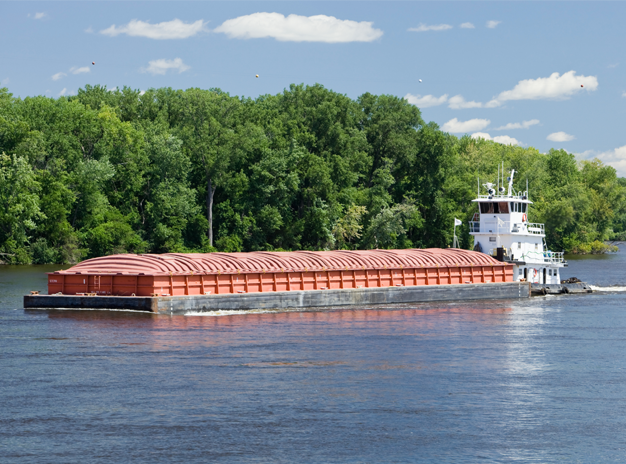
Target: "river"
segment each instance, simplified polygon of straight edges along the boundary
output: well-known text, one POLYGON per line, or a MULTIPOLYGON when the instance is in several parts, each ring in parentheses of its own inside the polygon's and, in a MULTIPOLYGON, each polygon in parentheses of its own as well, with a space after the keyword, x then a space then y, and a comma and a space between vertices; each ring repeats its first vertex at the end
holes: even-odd
POLYGON ((24 311, 20 298, 30 290, 45 290, 47 272, 60 266, 0 266, 0 463, 222 462, 323 462, 327 463, 422 462, 626 462, 626 288, 626 246, 619 254, 572 258, 562 277, 576 276, 596 287, 595 294, 536 297, 528 300, 456 303, 273 313, 223 314, 219 316, 161 316, 124 312, 70 311, 24 311))

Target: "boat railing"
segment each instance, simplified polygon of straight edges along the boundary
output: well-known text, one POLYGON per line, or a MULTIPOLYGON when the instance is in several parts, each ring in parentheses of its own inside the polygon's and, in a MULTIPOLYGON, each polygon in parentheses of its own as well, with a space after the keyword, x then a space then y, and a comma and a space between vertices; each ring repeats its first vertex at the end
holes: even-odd
POLYGON ((541 236, 545 235, 545 229, 544 224, 538 223, 534 223, 518 222, 512 223, 509 221, 483 221, 481 226, 481 221, 469 221, 469 232, 472 233, 515 234, 524 234, 537 235, 541 236))
MULTIPOLYGON (((527 251, 521 255, 516 253, 515 250, 504 248, 505 251, 505 255, 509 256, 513 259, 520 261, 524 261, 528 264, 537 264, 541 263, 546 264, 562 264, 566 263, 564 256, 564 252, 557 252, 547 251, 543 252, 533 251, 527 251)), ((495 257, 496 255, 497 248, 490 248, 487 254, 495 257)))
POLYGON ((537 251, 526 251, 521 255, 519 259, 528 263, 561 264, 565 264, 564 252, 559 252, 545 251, 541 252, 537 251))
POLYGON ((564 252, 557 252, 548 251, 544 252, 544 262, 549 263, 558 264, 563 263, 565 262, 564 257, 564 252))
POLYGON ((524 195, 511 195, 511 196, 503 194, 501 195, 497 194, 491 195, 486 195, 481 194, 476 198, 478 199, 497 200, 506 201, 517 200, 517 201, 521 200, 523 201, 527 199, 522 196, 524 195))
POLYGON ((545 229, 544 224, 538 223, 524 223, 526 229, 529 234, 536 235, 545 235, 545 229))

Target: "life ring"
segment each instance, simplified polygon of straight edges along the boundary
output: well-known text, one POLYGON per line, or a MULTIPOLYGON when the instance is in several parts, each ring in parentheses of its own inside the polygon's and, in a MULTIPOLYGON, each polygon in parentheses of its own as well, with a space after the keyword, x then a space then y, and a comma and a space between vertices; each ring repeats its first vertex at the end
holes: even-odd
POLYGON ((527 222, 527 215, 525 214, 523 214, 522 219, 523 222, 527 222))

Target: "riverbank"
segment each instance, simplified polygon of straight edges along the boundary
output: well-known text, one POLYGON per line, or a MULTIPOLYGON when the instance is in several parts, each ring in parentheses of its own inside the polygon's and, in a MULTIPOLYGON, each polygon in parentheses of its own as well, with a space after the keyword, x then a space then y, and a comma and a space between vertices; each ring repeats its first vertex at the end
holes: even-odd
POLYGON ((580 244, 574 247, 570 252, 571 254, 576 255, 584 255, 591 254, 595 255, 611 253, 616 253, 619 251, 619 247, 615 243, 619 242, 608 242, 595 241, 590 243, 584 244, 580 244))

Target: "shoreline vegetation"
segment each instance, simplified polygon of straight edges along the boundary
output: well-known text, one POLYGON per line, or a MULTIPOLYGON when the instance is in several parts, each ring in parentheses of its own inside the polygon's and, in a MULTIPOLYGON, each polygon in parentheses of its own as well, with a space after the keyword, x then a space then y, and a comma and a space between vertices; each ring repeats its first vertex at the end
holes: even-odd
POLYGON ((569 253, 574 254, 598 254, 615 253, 619 251, 619 247, 611 243, 605 243, 598 240, 590 243, 584 244, 580 244, 574 247, 569 253))
POLYGON ((499 163, 516 170, 514 190, 525 190, 528 179, 531 202, 528 221, 546 223, 548 248, 573 253, 603 253, 617 251, 602 242, 626 239, 626 180, 599 160, 579 161, 564 150, 540 151, 442 132, 436 123, 423 121, 419 109, 398 96, 364 94, 354 100, 318 85, 292 85, 279 94, 252 98, 232 96, 220 89, 108 89, 103 86, 84 86, 75 96, 14 98, 7 88, 0 89, 0 261, 7 264, 74 263, 87 258, 118 253, 208 252, 445 247, 452 245, 454 217, 464 221, 457 229, 461 248, 471 249, 468 221, 474 216, 477 182, 495 182, 499 163))

